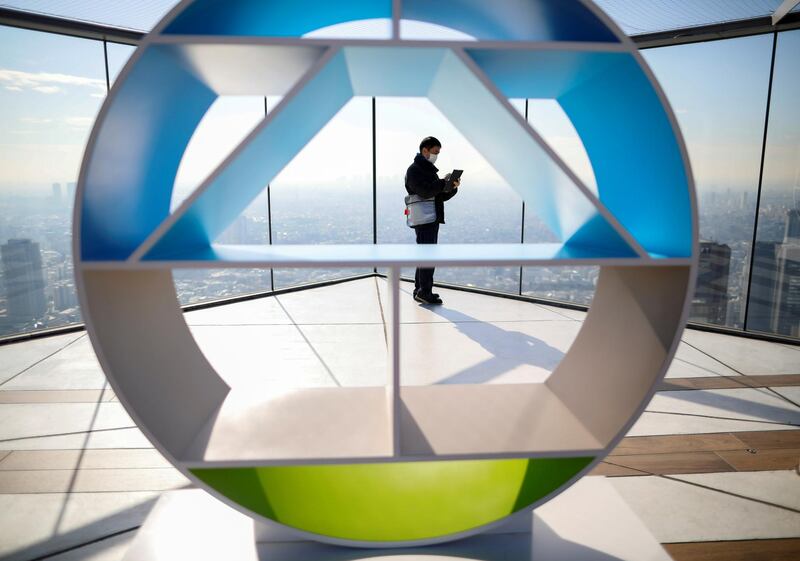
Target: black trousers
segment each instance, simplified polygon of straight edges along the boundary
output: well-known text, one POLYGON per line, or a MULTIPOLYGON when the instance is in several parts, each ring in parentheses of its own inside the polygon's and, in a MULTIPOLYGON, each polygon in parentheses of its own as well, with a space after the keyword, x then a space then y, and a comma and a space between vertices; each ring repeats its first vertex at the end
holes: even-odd
MULTIPOLYGON (((417 268, 415 276, 415 289, 414 294, 419 293, 427 296, 432 293, 433 286, 434 268, 417 268)), ((439 225, 438 221, 433 223, 414 227, 416 234, 416 244, 437 244, 438 240, 439 225)))

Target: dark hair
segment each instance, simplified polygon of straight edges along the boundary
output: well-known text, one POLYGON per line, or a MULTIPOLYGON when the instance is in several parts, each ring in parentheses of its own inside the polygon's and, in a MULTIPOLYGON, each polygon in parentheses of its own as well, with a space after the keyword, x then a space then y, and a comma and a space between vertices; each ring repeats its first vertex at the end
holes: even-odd
POLYGON ((420 154, 423 148, 430 150, 435 147, 441 148, 441 143, 436 137, 428 136, 421 141, 419 148, 420 154))

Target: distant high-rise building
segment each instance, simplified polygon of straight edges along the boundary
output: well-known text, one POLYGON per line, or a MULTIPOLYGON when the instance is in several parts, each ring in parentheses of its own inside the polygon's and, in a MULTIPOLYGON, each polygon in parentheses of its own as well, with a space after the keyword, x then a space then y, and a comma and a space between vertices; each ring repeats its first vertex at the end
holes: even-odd
POLYGON ((67 190, 68 202, 72 203, 74 201, 76 192, 77 184, 76 182, 70 182, 68 183, 67 184, 67 190))
POLYGON ((61 311, 77 307, 78 306, 77 297, 75 293, 74 287, 70 281, 61 280, 54 283, 53 289, 54 303, 55 310, 61 311))
POLYGON ((27 239, 11 239, 5 244, 0 247, 0 253, 3 269, 3 278, 6 291, 7 305, 7 313, 10 318, 20 321, 29 321, 38 319, 44 316, 47 310, 47 305, 45 296, 42 263, 39 244, 27 239))
POLYGON ((747 328, 751 330, 767 332, 771 331, 775 309, 776 278, 775 273, 777 266, 777 250, 779 243, 775 242, 757 241, 754 250, 752 276, 749 293, 749 300, 747 316, 747 328))
POLYGON ((776 257, 774 310, 772 316, 772 331, 779 334, 800 337, 800 239, 794 239, 778 245, 776 257))
POLYGON ((52 184, 52 198, 56 203, 60 203, 62 198, 62 193, 61 184, 56 182, 52 184))
POLYGON ((785 227, 784 241, 785 243, 791 240, 795 240, 800 241, 800 209, 795 208, 787 211, 785 227))
POLYGON ((740 207, 739 205, 740 210, 744 210, 748 208, 748 197, 749 193, 747 191, 743 191, 740 196, 740 207))
POLYGON ((243 244, 252 243, 250 236, 250 226, 248 218, 244 215, 240 215, 220 236, 218 240, 219 243, 230 244, 243 244))
POLYGON ((800 210, 796 208, 787 210, 783 243, 777 245, 776 249, 774 274, 775 280, 775 286, 771 330, 776 333, 793 336, 800 336, 800 210))
POLYGON ((748 329, 800 337, 800 210, 795 208, 787 210, 785 219, 784 238, 782 242, 756 242, 754 254, 754 265, 751 283, 747 324, 748 329))
POLYGON ((728 288, 731 254, 730 246, 713 242, 700 242, 700 249, 698 279, 691 314, 693 320, 702 322, 722 325, 726 325, 728 302, 728 288))

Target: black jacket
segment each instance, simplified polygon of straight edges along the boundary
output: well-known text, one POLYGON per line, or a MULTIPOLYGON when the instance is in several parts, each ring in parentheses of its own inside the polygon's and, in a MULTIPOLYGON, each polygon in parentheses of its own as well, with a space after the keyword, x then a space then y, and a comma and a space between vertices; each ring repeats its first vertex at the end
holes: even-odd
POLYGON ((444 202, 455 196, 458 190, 457 188, 445 194, 444 190, 446 181, 437 176, 438 168, 418 153, 415 157, 413 162, 406 172, 405 181, 405 186, 408 193, 417 195, 424 198, 430 198, 435 196, 435 204, 438 223, 444 224, 444 202))

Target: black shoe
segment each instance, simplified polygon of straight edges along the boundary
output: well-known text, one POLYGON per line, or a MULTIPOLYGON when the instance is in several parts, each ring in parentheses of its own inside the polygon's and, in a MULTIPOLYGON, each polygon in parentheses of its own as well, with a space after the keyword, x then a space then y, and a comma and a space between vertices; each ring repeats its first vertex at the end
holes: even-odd
POLYGON ((421 303, 430 305, 435 304, 443 304, 442 300, 436 294, 432 294, 426 295, 421 293, 417 293, 414 297, 415 300, 421 303))

